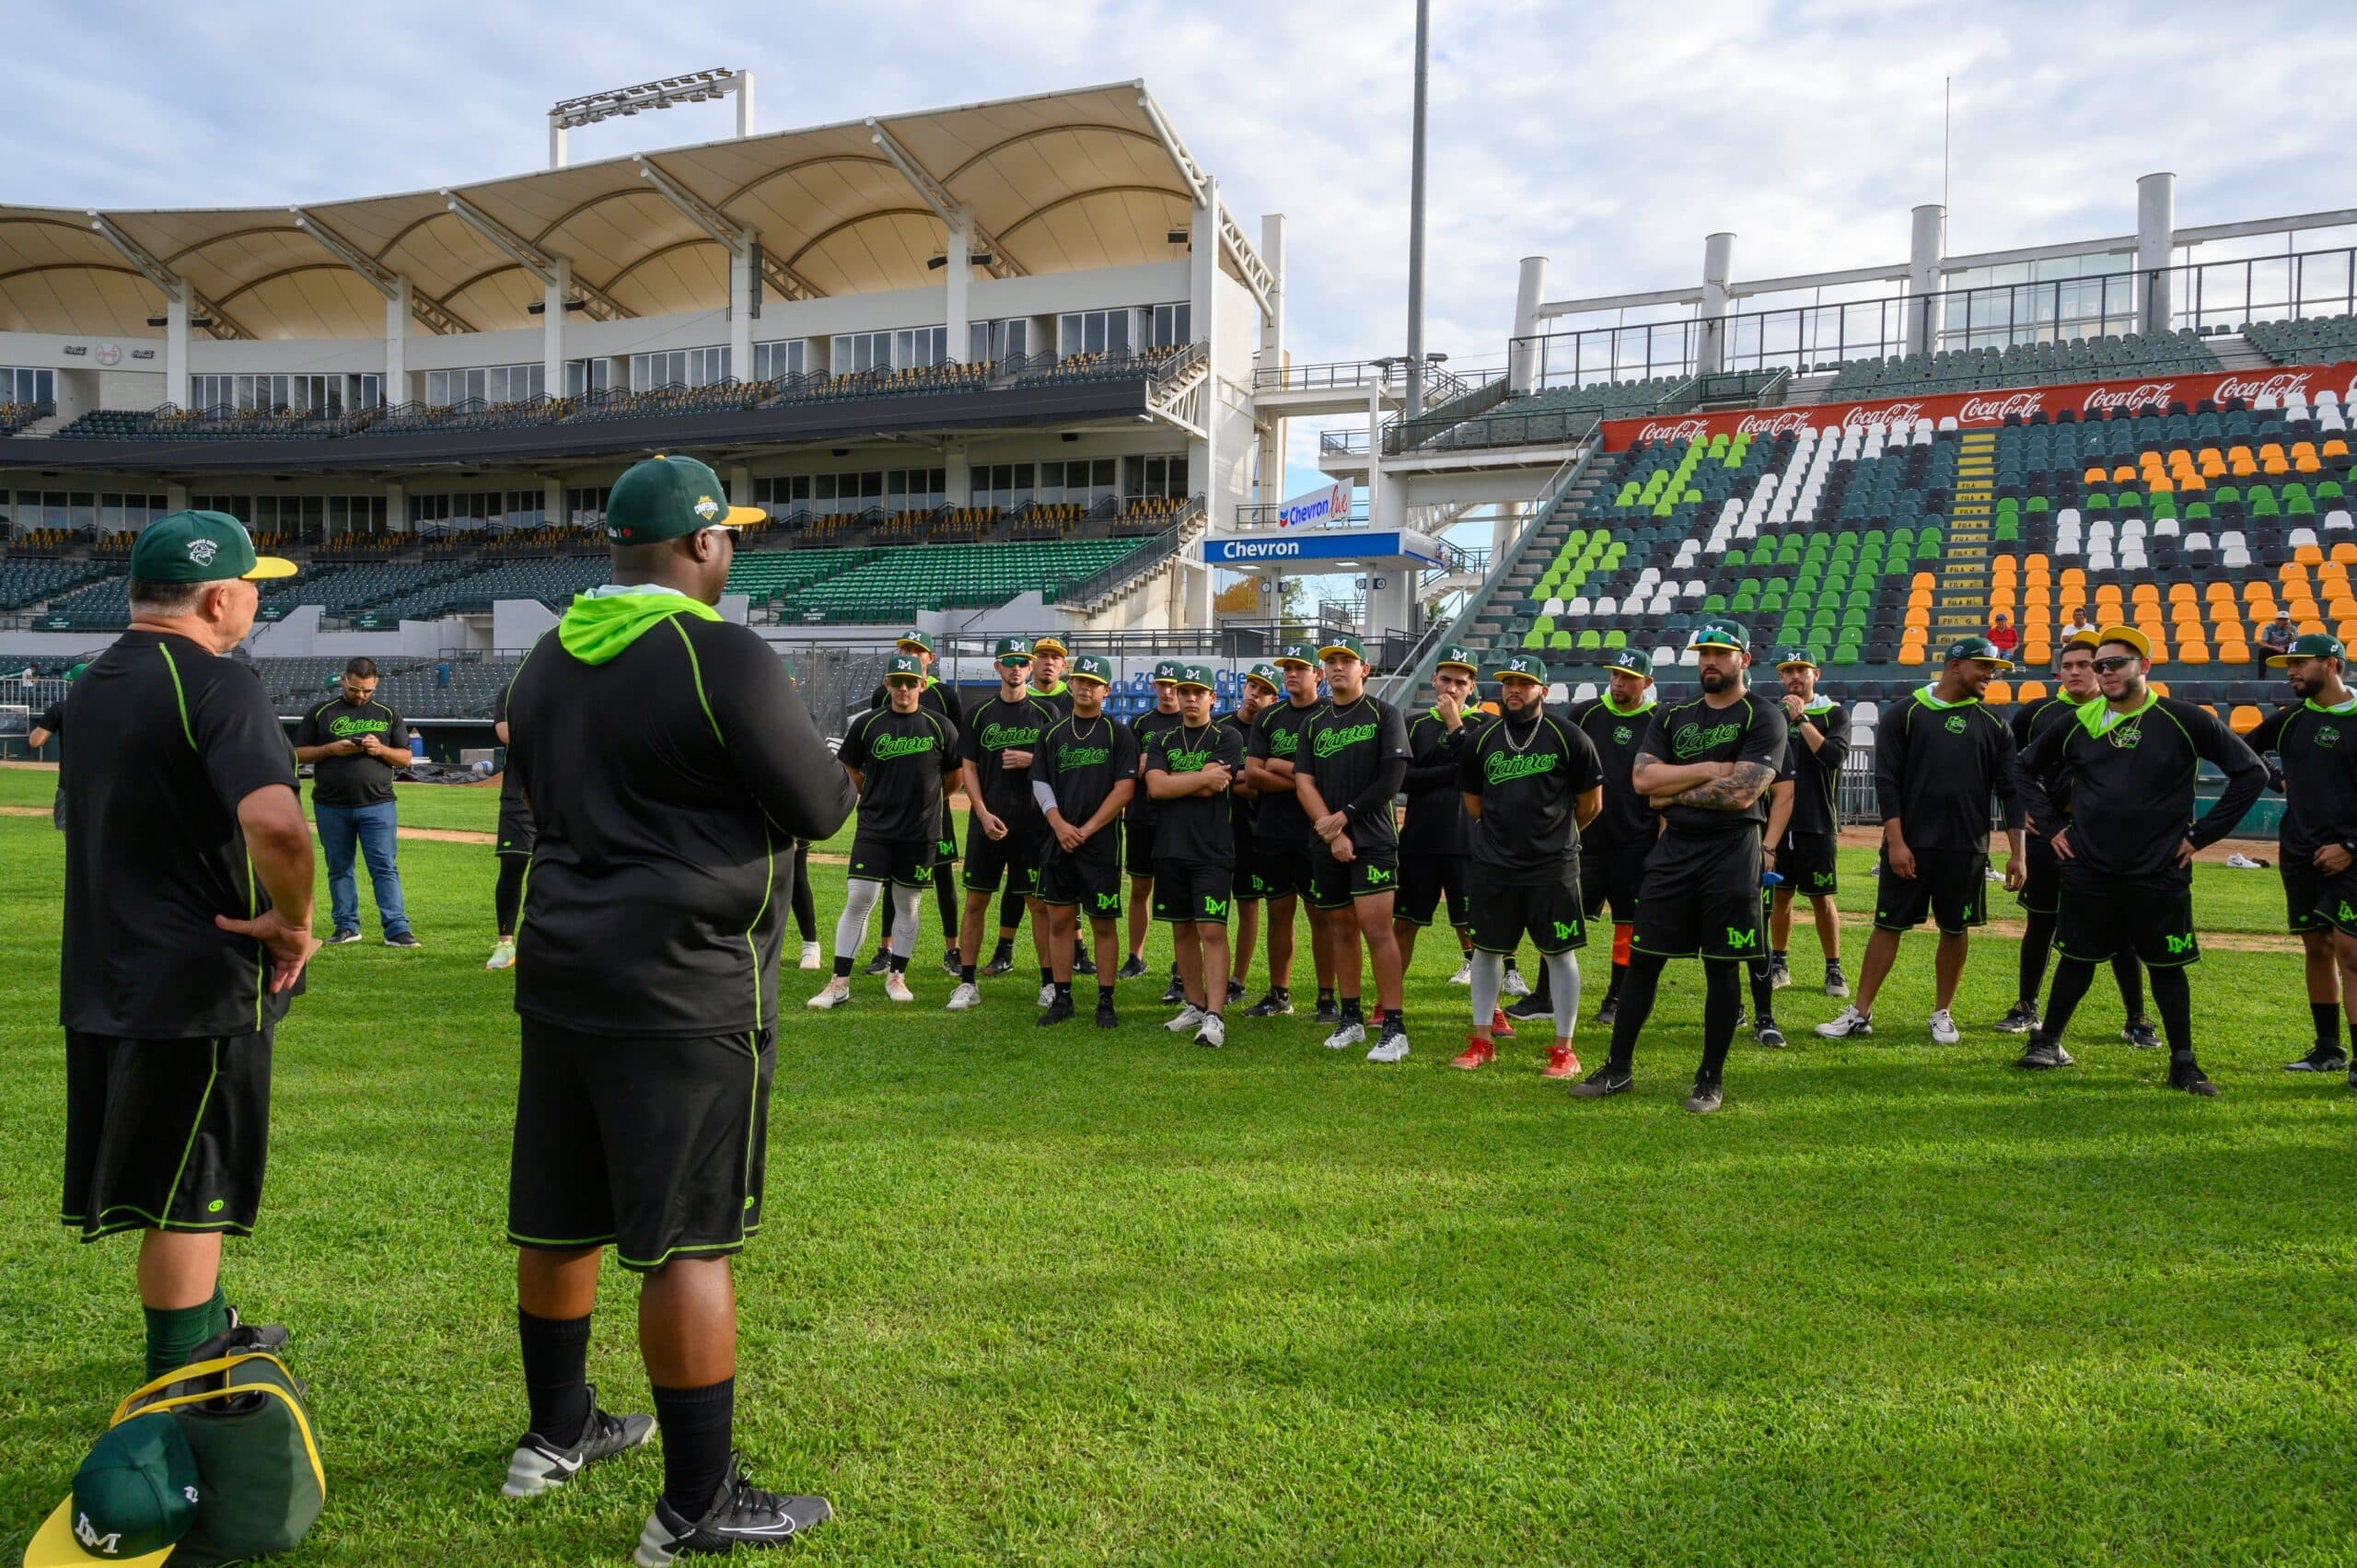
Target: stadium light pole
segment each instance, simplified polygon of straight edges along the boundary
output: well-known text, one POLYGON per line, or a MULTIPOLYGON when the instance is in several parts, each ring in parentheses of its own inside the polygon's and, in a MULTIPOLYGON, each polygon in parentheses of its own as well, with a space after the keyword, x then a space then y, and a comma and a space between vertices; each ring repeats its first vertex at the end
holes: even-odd
POLYGON ((633 116, 644 110, 661 110, 734 95, 737 99, 737 134, 740 139, 752 134, 753 75, 749 69, 714 68, 560 101, 548 111, 550 168, 560 168, 566 163, 566 133, 612 118, 633 116))
POLYGON ((1424 366, 1423 342, 1423 313, 1427 87, 1429 35, 1429 0, 1417 0, 1413 92, 1410 248, 1408 285, 1407 374, 1403 419, 1412 420, 1422 412, 1424 366))

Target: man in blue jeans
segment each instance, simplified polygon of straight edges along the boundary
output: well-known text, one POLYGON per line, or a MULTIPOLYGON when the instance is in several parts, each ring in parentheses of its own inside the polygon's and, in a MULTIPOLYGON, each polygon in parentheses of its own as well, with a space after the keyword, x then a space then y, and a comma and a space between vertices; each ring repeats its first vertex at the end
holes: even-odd
POLYGON ((407 922, 396 860, 397 819, 393 785, 395 770, 411 762, 405 722, 391 708, 375 700, 379 673, 372 659, 357 656, 347 662, 335 696, 303 717, 295 737, 296 760, 314 766, 313 804, 319 839, 328 867, 333 925, 329 945, 360 942, 354 850, 366 860, 387 946, 412 948, 421 946, 407 922))

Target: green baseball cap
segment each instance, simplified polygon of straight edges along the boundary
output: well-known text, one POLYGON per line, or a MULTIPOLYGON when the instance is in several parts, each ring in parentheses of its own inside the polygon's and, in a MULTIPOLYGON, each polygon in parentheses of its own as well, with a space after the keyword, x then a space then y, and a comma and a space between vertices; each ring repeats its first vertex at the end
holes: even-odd
POLYGON ((2293 658, 2342 658, 2346 650, 2340 640, 2328 633, 2315 633, 2304 634, 2296 638, 2286 652, 2270 656, 2263 662, 2272 668, 2282 668, 2293 658))
POLYGON ((193 1527, 201 1505, 201 1481, 192 1449, 175 1420, 166 1412, 134 1417, 111 1428, 97 1441, 75 1473, 70 1497, 42 1527, 26 1551, 25 1562, 35 1568, 52 1568, 99 1562, 128 1565, 162 1564, 193 1527))
POLYGON ((1200 664, 1173 665, 1172 681, 1182 690, 1192 688, 1209 691, 1214 690, 1214 677, 1209 667, 1200 664))
POLYGON ((1314 668, 1318 663, 1318 652, 1312 645, 1305 643, 1284 645, 1272 659, 1279 667, 1293 666, 1314 668))
POLYGON ((761 508, 732 506, 727 500, 726 487, 709 465, 689 457, 657 455, 628 468, 610 490, 605 510, 606 534, 610 542, 636 545, 657 542, 689 535, 709 527, 742 528, 767 520, 761 508))
POLYGON ((1026 639, 1019 637, 1003 637, 996 642, 993 655, 995 661, 1028 666, 1032 659, 1031 645, 1026 639))
POLYGON ((1443 648, 1435 663, 1435 668, 1453 667, 1461 668, 1470 673, 1478 674, 1479 663, 1469 648, 1459 645, 1448 645, 1443 648))
MULTIPOLYGON (((1974 635, 1958 638, 1944 650, 1943 657, 1945 661, 1963 660, 1989 664, 2000 672, 2010 671, 2016 667, 1985 637, 1974 635)), ((2137 642, 2142 643, 2142 639, 2138 635, 2137 642)))
POLYGON ((1775 667, 1779 669, 1794 667, 1819 668, 1818 661, 1805 645, 1789 645, 1776 649, 1774 653, 1775 667))
POLYGON ((895 653, 887 660, 886 676, 888 682, 894 677, 908 676, 921 682, 925 679, 924 666, 917 656, 895 653))
POLYGON ((245 525, 227 514, 215 511, 182 510, 155 520, 140 532, 130 555, 129 576, 140 582, 155 584, 208 583, 237 578, 258 581, 288 577, 298 570, 295 563, 282 558, 258 556, 245 525))
POLYGON ((1086 679, 1108 686, 1111 684, 1111 670, 1109 661, 1101 656, 1085 653, 1074 660, 1068 673, 1068 679, 1074 681, 1086 679))
POLYGON ((1709 618, 1699 622, 1689 635, 1687 645, 1690 649, 1719 648, 1747 652, 1749 647, 1747 632, 1740 623, 1723 618, 1709 618))
POLYGON ((1503 681, 1508 679, 1526 679, 1544 685, 1550 681, 1550 673, 1544 661, 1531 655, 1516 653, 1501 661, 1492 672, 1492 679, 1503 681))
POLYGON ((1604 661, 1604 668, 1629 671, 1651 679, 1654 672, 1651 656, 1638 647, 1624 647, 1612 651, 1604 661))
POLYGON ((1157 663, 1153 669, 1151 679, 1155 683, 1175 683, 1179 679, 1181 670, 1186 668, 1178 661, 1166 659, 1157 663))
POLYGON ((1347 655, 1365 662, 1365 650, 1363 641, 1353 634, 1344 633, 1319 646, 1318 656, 1321 661, 1337 655, 1347 655))
POLYGON ((912 628, 896 639, 896 648, 904 651, 912 646, 929 655, 934 651, 928 636, 920 630, 912 628))
POLYGON ((1245 679, 1260 681, 1272 692, 1280 691, 1282 685, 1281 672, 1272 665, 1265 662, 1254 665, 1245 672, 1245 679))

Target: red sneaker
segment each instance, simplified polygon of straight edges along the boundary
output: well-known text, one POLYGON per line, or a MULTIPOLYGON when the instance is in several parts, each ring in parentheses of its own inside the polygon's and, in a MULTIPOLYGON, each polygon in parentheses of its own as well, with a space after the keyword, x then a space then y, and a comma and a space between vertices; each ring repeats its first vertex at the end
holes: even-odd
POLYGON ((1578 1075, 1581 1070, 1579 1062, 1572 1048, 1557 1045, 1550 1049, 1548 1064, 1542 1071, 1542 1076, 1552 1078, 1571 1078, 1578 1075))
POLYGON ((1495 1050, 1492 1042, 1469 1035, 1467 1048, 1451 1061, 1450 1065, 1462 1070, 1474 1070, 1490 1063, 1495 1060, 1495 1050))
POLYGON ((1512 1023, 1502 1008, 1495 1008, 1493 1012, 1492 1026, 1493 1039, 1504 1038, 1512 1038, 1515 1032, 1512 1023))

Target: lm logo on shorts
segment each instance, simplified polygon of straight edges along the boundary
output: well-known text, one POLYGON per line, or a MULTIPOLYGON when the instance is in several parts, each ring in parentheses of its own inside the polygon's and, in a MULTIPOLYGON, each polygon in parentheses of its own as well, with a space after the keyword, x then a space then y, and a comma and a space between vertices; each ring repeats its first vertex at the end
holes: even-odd
POLYGON ((1366 876, 1369 888, 1383 886, 1392 880, 1392 873, 1381 867, 1369 867, 1366 876))
POLYGON ((1227 900, 1206 895, 1202 898, 1203 912, 1205 916, 1224 919, 1226 913, 1227 900))
POLYGON ((1112 911, 1118 907, 1118 894, 1103 892, 1094 894, 1096 908, 1101 911, 1112 911))
POLYGON ((929 884, 933 880, 934 867, 927 865, 915 868, 914 877, 917 884, 922 885, 929 884))
POLYGON ((1576 930, 1576 923, 1568 923, 1559 920, 1551 922, 1554 937, 1559 940, 1569 940, 1576 930))
POLYGON ((2193 951, 2195 947, 2195 937, 2193 934, 2188 933, 2181 936, 2173 935, 2164 936, 2167 950, 2173 956, 2193 951))
POLYGON ((1829 871, 1819 871, 1812 874, 1814 885, 1820 888, 1829 887, 1834 883, 1836 873, 1829 871))
POLYGON ((2353 910, 2349 902, 2344 899, 2340 904, 2335 919, 2340 922, 2357 923, 2357 910, 2353 910))
POLYGON ((1726 931, 1726 945, 1732 949, 1739 950, 1757 947, 1759 933, 1756 927, 1748 930, 1728 927, 1726 931))

